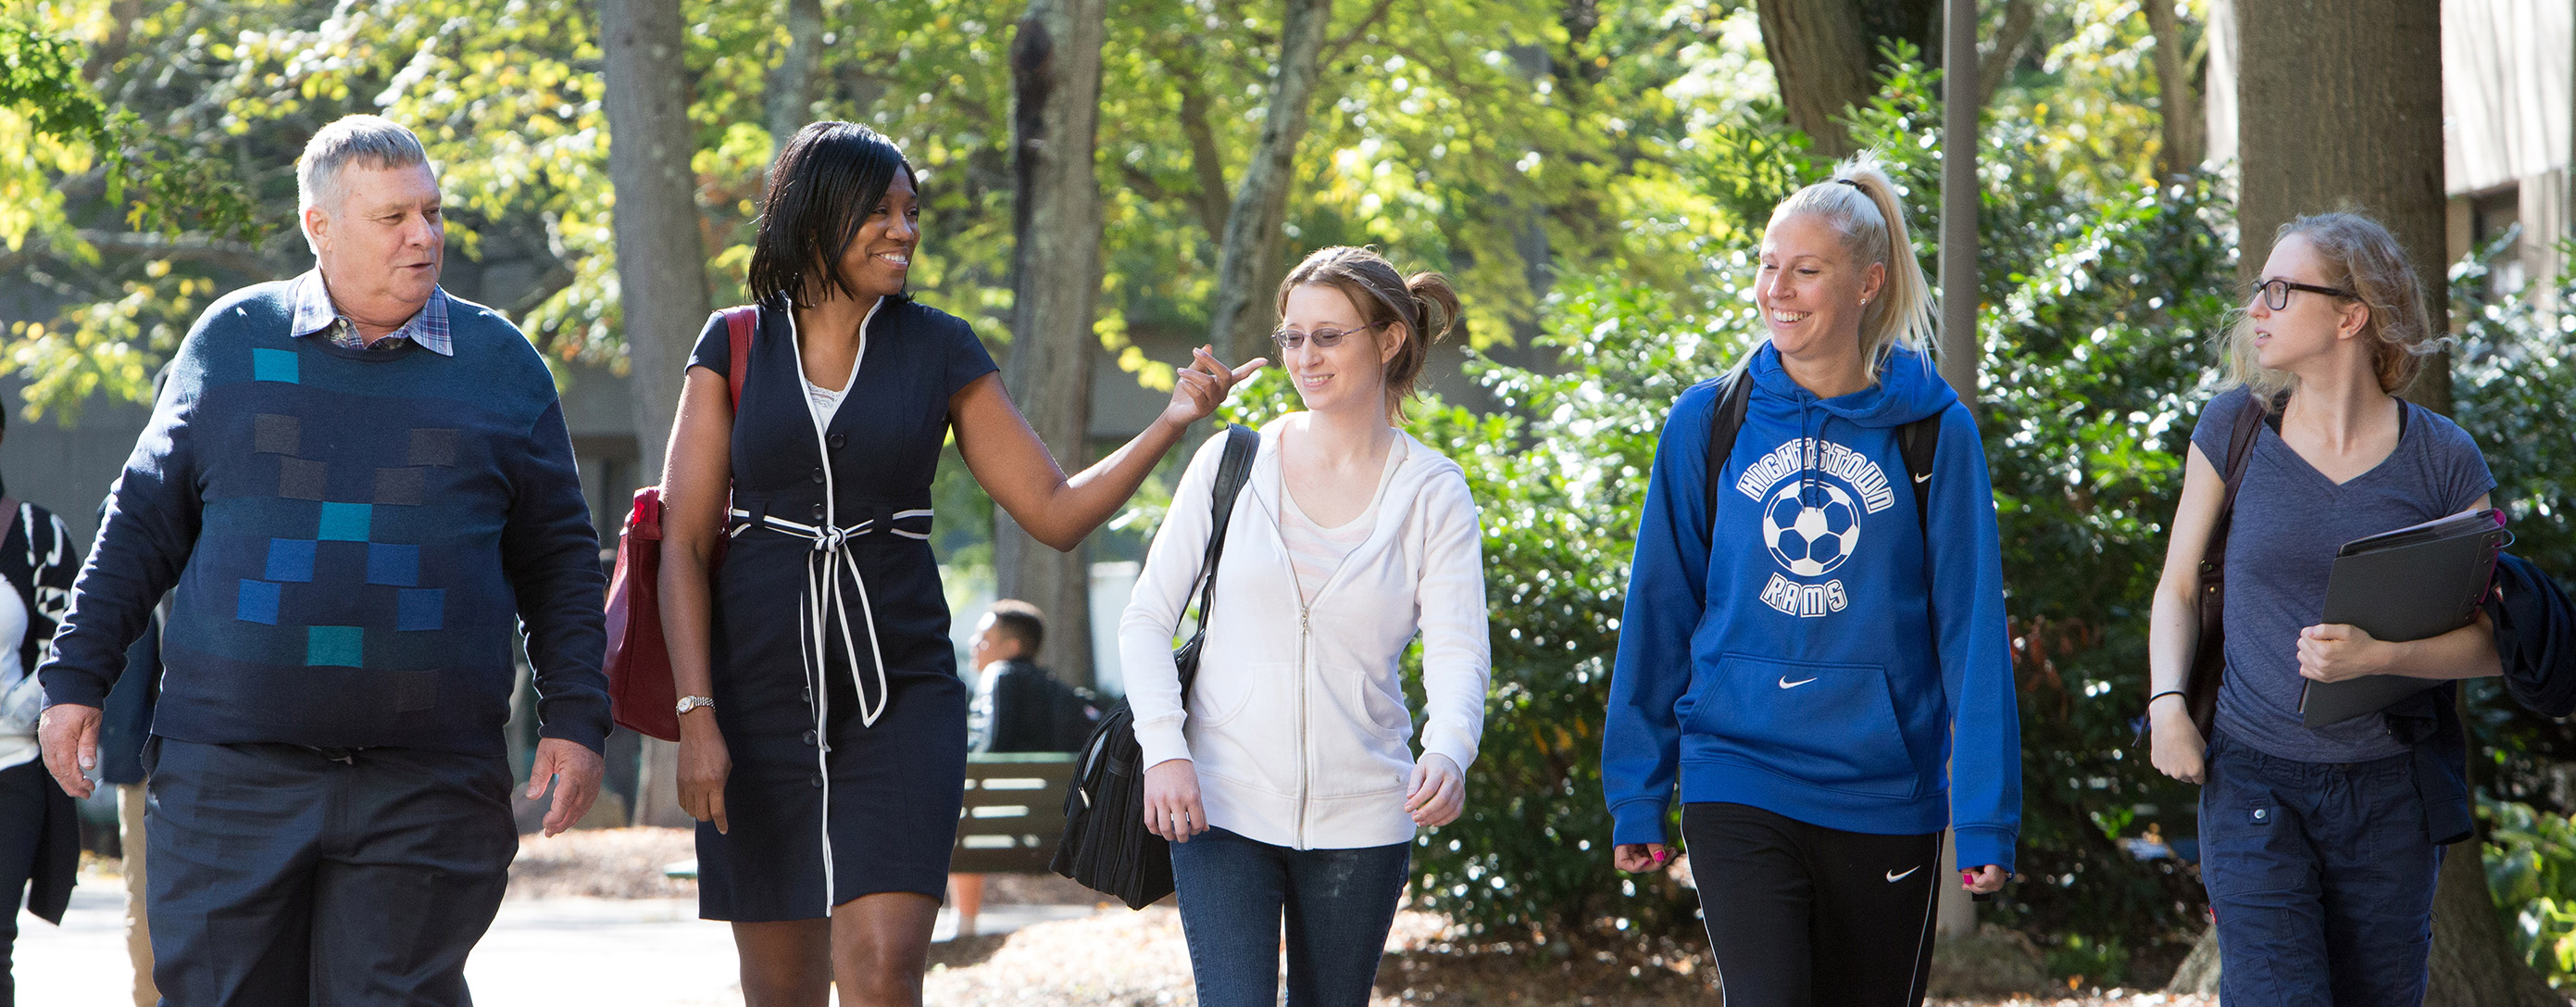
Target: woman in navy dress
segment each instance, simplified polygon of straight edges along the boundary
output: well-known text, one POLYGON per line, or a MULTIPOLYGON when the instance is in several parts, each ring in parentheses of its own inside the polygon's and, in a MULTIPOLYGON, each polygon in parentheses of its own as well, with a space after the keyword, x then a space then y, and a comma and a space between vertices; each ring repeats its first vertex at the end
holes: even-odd
POLYGON ((995 502, 1039 542, 1068 550, 1124 503, 1162 455, 1263 361, 1230 371, 1204 349, 1177 375, 1171 404, 1137 439, 1083 472, 1067 478, 1007 397, 993 362, 965 322, 904 296, 919 214, 912 171, 892 142, 860 125, 824 121, 799 132, 775 161, 748 280, 759 314, 739 403, 729 402, 730 346, 723 317, 711 318, 692 354, 664 469, 666 515, 660 601, 682 712, 679 787, 682 807, 698 820, 702 917, 733 922, 747 1005, 821 1007, 835 982, 843 1004, 916 1004, 962 801, 968 691, 955 675, 944 596, 930 546, 931 486, 941 446, 953 429, 963 460, 995 502))

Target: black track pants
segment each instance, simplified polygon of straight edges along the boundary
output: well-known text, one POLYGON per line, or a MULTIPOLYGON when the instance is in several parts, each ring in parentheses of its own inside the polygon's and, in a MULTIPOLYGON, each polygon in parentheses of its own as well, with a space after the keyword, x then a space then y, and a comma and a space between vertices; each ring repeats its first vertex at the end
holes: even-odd
POLYGON ((1728 1007, 1915 1007, 1921 1003, 1930 957, 1937 884, 1947 881, 1939 834, 1879 835, 1827 829, 1744 804, 1692 803, 1684 807, 1683 831, 1728 1007))

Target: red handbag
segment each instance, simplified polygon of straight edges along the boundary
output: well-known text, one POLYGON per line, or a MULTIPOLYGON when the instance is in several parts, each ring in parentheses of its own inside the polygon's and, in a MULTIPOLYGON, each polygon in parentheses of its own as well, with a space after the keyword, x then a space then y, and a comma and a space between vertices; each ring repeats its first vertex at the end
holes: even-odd
MULTIPOLYGON (((658 574, 664 510, 660 486, 646 486, 635 491, 632 509, 622 528, 607 597, 606 614, 607 649, 602 663, 609 685, 612 718, 617 725, 666 741, 678 741, 677 695, 658 604, 658 574)), ((756 308, 744 306, 724 310, 730 345, 729 402, 738 406, 748 368, 748 355, 757 319, 756 308)), ((721 563, 723 541, 720 536, 715 561, 721 563)))

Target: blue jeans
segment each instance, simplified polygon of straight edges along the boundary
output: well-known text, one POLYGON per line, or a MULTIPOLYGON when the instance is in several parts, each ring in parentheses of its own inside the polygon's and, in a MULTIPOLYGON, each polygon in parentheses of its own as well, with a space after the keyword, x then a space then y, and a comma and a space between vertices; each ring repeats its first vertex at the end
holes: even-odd
POLYGON ((1171 847, 1179 907, 1200 1007, 1274 1007, 1278 1003, 1279 945, 1284 911, 1289 1007, 1365 1007, 1409 870, 1410 843, 1365 848, 1296 850, 1258 842, 1218 827, 1171 847))
POLYGON ((2214 731, 2200 806, 2202 871, 2214 911, 2222 959, 2221 1003, 2273 1007, 2418 1006, 2426 990, 2433 899, 2442 850, 2430 841, 2410 753, 2350 764, 2312 763, 2272 757, 2214 731))

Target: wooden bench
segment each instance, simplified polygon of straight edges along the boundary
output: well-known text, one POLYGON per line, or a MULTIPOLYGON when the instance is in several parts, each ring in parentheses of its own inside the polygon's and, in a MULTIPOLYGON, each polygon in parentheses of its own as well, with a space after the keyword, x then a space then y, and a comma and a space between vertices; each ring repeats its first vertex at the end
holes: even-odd
POLYGON ((1064 825, 1064 803, 1075 767, 1070 753, 976 753, 968 756, 963 805, 950 869, 956 873, 1047 873, 1064 825))

